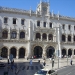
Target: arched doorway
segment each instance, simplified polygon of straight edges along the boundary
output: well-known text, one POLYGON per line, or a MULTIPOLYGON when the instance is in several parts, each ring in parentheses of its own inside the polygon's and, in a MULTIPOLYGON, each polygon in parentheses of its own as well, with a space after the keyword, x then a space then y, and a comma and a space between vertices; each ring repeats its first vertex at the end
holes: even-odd
POLYGON ((62 56, 64 57, 66 54, 66 50, 64 49, 62 49, 62 56))
POLYGON ((55 49, 51 46, 49 47, 48 47, 46 51, 47 57, 47 58, 51 58, 52 56, 53 54, 54 56, 55 49))
POLYGON ((13 58, 16 58, 16 49, 15 48, 11 48, 10 50, 10 54, 14 55, 13 56, 13 58))
POLYGON ((41 58, 42 56, 42 51, 43 51, 41 47, 40 46, 36 46, 34 49, 34 56, 37 58, 41 58))
POLYGON ((19 58, 24 58, 25 56, 25 49, 24 48, 20 48, 19 51, 19 58))
POLYGON ((72 50, 70 48, 68 51, 68 56, 71 56, 72 54, 72 50))
POLYGON ((74 50, 74 56, 75 54, 75 48, 74 50))
POLYGON ((6 58, 7 58, 8 54, 8 51, 6 47, 3 47, 1 51, 1 57, 6 58))

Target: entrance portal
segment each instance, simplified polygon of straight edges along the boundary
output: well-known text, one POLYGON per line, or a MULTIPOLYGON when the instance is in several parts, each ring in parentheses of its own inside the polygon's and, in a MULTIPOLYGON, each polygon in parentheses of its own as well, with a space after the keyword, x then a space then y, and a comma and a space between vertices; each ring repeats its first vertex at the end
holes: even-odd
POLYGON ((64 49, 62 49, 62 56, 63 58, 66 54, 66 50, 64 49))
POLYGON ((49 49, 46 50, 47 56, 47 58, 51 58, 52 56, 53 54, 54 56, 55 49, 51 46, 47 48, 49 49))
POLYGON ((43 51, 41 47, 40 46, 36 46, 34 49, 34 57, 37 58, 41 58, 42 56, 42 51, 43 51))
POLYGON ((70 48, 68 51, 68 56, 71 56, 72 54, 72 50, 70 48))

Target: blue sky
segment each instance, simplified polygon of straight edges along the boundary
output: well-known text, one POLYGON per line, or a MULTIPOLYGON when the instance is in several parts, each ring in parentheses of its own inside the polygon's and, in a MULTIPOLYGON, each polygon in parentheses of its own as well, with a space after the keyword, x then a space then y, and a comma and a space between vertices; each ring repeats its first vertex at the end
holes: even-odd
MULTIPOLYGON (((75 17, 75 0, 50 0, 50 12, 52 12, 52 9, 56 15, 57 14, 59 10, 60 15, 68 16, 73 17, 75 17)), ((39 0, 0 0, 0 6, 13 8, 17 8, 26 10, 30 10, 30 6, 32 9, 33 10, 35 11, 38 3, 41 1, 39 0)), ((41 0, 44 1, 49 1, 47 0, 41 0)))

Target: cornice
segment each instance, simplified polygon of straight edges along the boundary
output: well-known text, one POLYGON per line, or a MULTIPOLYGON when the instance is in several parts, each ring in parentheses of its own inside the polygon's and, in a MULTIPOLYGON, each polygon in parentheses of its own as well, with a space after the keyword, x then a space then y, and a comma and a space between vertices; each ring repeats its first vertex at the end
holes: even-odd
MULTIPOLYGON (((31 13, 30 10, 24 10, 15 8, 3 7, 0 6, 0 12, 11 13, 20 14, 24 14, 31 15, 29 14, 36 16, 37 15, 38 16, 42 16, 38 14, 36 14, 36 12, 31 10, 31 13)), ((50 20, 52 17, 52 19, 65 20, 71 21, 75 21, 75 18, 74 18, 67 16, 63 16, 58 14, 54 14, 50 12, 50 15, 46 16, 48 15, 45 16, 50 17, 50 20)))
POLYGON ((61 42, 62 45, 75 45, 75 42, 71 43, 73 42, 61 42))
POLYGON ((25 40, 6 40, 0 39, 0 42, 4 43, 2 42, 6 43, 4 42, 8 43, 6 42, 15 43, 27 43, 29 41, 25 40))

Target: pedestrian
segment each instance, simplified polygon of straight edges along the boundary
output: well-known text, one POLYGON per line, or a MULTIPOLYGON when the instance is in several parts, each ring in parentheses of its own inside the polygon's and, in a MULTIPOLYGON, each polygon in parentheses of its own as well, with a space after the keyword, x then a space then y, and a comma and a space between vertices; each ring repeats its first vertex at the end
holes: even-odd
POLYGON ((73 62, 71 58, 70 64, 72 65, 72 61, 73 62))
POLYGON ((30 61, 30 65, 32 65, 32 58, 30 61))
POLYGON ((46 64, 45 60, 43 63, 44 67, 46 64))
POLYGON ((54 59, 52 59, 52 69, 54 66, 54 59))
POLYGON ((9 62, 9 58, 8 60, 8 64, 11 64, 9 62))
POLYGON ((39 58, 38 63, 40 63, 40 59, 39 58))

